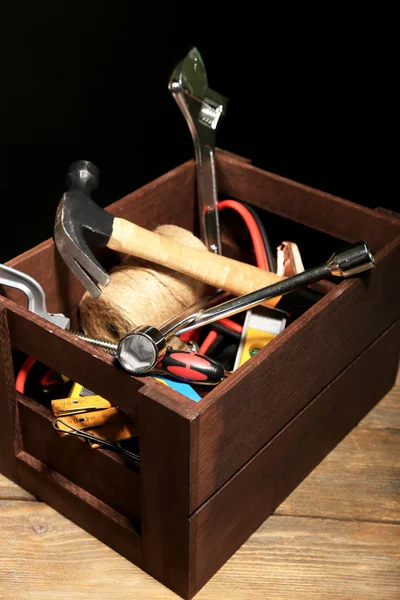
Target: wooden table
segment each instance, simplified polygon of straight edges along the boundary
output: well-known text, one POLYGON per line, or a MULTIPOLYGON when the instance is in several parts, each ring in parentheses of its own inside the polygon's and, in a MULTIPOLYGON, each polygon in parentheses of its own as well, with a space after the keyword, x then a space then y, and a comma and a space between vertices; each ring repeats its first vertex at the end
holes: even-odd
MULTIPOLYGON (((380 403, 308 477, 199 593, 195 600, 279 599, 400 600, 400 508, 399 504, 400 458, 400 376, 396 386, 380 403)), ((0 475, 0 600, 123 600, 134 598, 139 600, 172 599, 177 596, 106 546, 0 475)))

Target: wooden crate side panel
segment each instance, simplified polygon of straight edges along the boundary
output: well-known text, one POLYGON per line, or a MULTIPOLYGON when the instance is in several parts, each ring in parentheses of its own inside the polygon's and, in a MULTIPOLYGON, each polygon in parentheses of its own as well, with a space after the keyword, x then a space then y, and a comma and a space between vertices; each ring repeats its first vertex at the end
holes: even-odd
POLYGON ((54 429, 52 425, 54 418, 50 411, 40 405, 30 398, 18 394, 18 408, 21 436, 21 446, 22 450, 39 460, 48 468, 58 473, 132 521, 138 530, 140 529, 140 478, 138 465, 131 462, 122 455, 102 449, 94 451, 84 440, 71 436, 61 437, 54 429))
POLYGON ((249 361, 205 397, 199 405, 200 415, 199 420, 198 477, 192 492, 193 510, 203 503, 314 397, 319 393, 368 346, 400 316, 400 278, 393 276, 400 271, 400 244, 395 240, 380 253, 375 269, 363 275, 361 279, 343 282, 319 302, 249 361))
POLYGON ((398 366, 398 352, 400 332, 400 320, 366 350, 318 396, 262 449, 259 453, 190 518, 192 536, 196 536, 196 561, 191 565, 196 572, 190 594, 196 593, 207 581, 306 476, 362 418, 392 386, 395 380, 398 366))
POLYGON ((150 377, 134 378, 121 369, 114 367, 115 359, 102 350, 80 340, 70 333, 40 318, 9 300, 0 297, 0 306, 7 308, 7 313, 12 347, 22 351, 83 385, 89 389, 109 400, 112 404, 121 408, 131 417, 135 417, 138 398, 137 394, 141 387, 145 385, 159 389, 165 387, 165 391, 162 395, 163 401, 171 410, 190 415, 196 410, 196 404, 173 390, 155 381, 150 377))
POLYGON ((191 421, 167 409, 162 402, 162 390, 144 387, 141 391, 142 399, 139 406, 138 419, 140 434, 141 480, 142 547, 143 567, 147 572, 184 598, 188 597, 189 583, 189 555, 192 541, 189 536, 189 520, 190 490, 189 481, 191 454, 191 421))
POLYGON ((92 347, 65 331, 25 311, 11 302, 7 301, 9 307, 8 316, 12 347, 21 351, 68 377, 107 399, 112 403, 124 409, 130 416, 134 417, 137 403, 137 392, 143 384, 113 366, 113 358, 99 349, 92 347))
POLYGON ((7 312, 0 304, 0 471, 7 477, 19 484, 18 478, 17 465, 15 455, 16 421, 15 409, 16 399, 15 384, 11 351, 11 343, 8 325, 7 312))
POLYGON ((128 520, 124 518, 89 494, 60 475, 47 468, 44 464, 27 453, 21 451, 18 455, 18 468, 21 486, 66 517, 135 564, 141 567, 141 537, 128 520))
POLYGON ((375 211, 260 169, 231 157, 217 154, 216 158, 218 185, 219 190, 229 196, 249 203, 325 233, 349 242, 355 242, 362 239, 367 241, 374 252, 380 249, 398 234, 400 229, 399 222, 387 215, 380 214, 375 211))

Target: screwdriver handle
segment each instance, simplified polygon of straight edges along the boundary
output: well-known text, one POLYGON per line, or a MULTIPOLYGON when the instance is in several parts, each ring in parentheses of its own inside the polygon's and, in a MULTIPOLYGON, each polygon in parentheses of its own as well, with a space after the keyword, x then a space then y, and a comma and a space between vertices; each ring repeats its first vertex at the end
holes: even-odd
POLYGON ((220 363, 206 356, 194 352, 167 350, 166 354, 159 360, 155 367, 151 372, 153 374, 159 373, 171 377, 176 380, 191 384, 202 385, 215 385, 221 382, 225 377, 225 369, 220 363))

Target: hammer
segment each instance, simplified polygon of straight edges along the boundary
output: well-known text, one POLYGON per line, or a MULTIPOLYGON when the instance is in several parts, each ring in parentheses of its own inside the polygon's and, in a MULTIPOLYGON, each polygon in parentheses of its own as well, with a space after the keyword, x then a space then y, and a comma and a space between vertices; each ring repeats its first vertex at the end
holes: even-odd
MULTIPOLYGON (((99 173, 95 165, 87 161, 78 161, 70 166, 67 178, 68 191, 64 194, 57 208, 54 233, 55 243, 63 259, 70 269, 92 295, 97 298, 101 293, 99 285, 106 286, 110 280, 108 274, 94 256, 88 244, 102 246, 162 265, 210 285, 225 290, 236 296, 249 293, 272 284, 282 279, 277 275, 247 264, 199 249, 191 248, 150 231, 124 219, 115 217, 95 204, 89 195, 98 185, 99 173)), ((266 302, 273 307, 280 298, 274 298, 266 302)))

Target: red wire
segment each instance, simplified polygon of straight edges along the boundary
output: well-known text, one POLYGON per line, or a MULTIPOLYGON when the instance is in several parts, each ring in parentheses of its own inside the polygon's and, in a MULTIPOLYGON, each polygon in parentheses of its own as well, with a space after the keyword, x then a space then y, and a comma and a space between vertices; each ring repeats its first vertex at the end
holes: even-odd
POLYGON ((217 339, 218 335, 218 334, 215 330, 211 330, 206 337, 201 345, 199 349, 199 354, 206 354, 213 342, 217 339))
MULTIPOLYGON (((253 216, 244 205, 237 201, 233 200, 224 200, 218 203, 218 207, 219 211, 228 208, 235 210, 243 219, 249 231, 254 249, 258 268, 269 271, 269 266, 266 252, 264 242, 257 224, 253 216)), ((212 344, 216 339, 218 335, 215 330, 211 330, 206 337, 199 349, 199 354, 206 354, 212 344)), ((219 322, 230 329, 239 333, 242 333, 244 327, 228 318, 218 320, 219 322)))
POLYGON ((268 271, 269 269, 268 261, 263 240, 256 221, 253 216, 244 205, 237 201, 233 200, 224 200, 218 203, 218 207, 219 211, 228 208, 232 209, 241 215, 249 231, 252 241, 256 257, 257 265, 260 268, 268 271))
POLYGON ((198 341, 200 334, 200 329, 194 329, 183 333, 179 336, 182 341, 187 343, 192 340, 196 342, 198 341))
POLYGON ((23 395, 25 391, 25 386, 27 377, 31 369, 37 360, 32 357, 27 357, 22 366, 20 370, 16 379, 15 386, 16 390, 23 395))
POLYGON ((41 376, 40 380, 40 384, 42 388, 48 388, 61 383, 64 381, 58 372, 51 368, 50 368, 41 376))
POLYGON ((243 329, 243 326, 228 318, 223 318, 218 321, 220 323, 226 327, 238 333, 242 333, 243 329))

